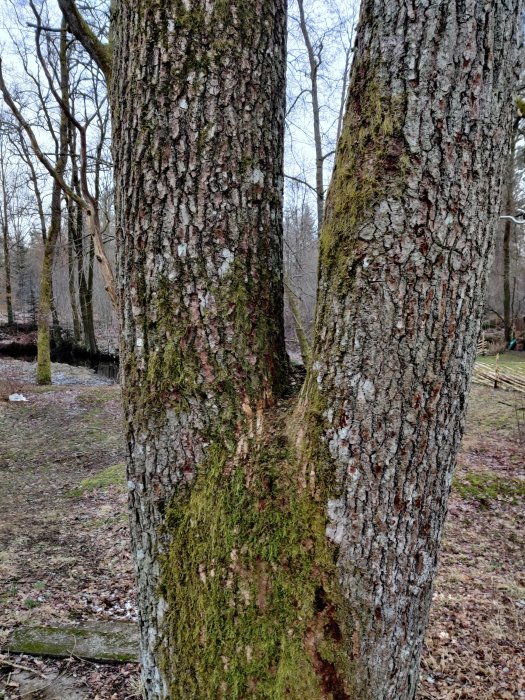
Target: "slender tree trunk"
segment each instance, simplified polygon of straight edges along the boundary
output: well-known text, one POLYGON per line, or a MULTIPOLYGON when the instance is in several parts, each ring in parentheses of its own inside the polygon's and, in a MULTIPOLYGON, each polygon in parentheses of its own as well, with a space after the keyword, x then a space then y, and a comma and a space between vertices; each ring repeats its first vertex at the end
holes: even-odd
POLYGON ((297 298, 288 280, 285 277, 285 293, 294 322, 294 327, 299 347, 302 360, 305 368, 308 368, 311 358, 311 350, 309 341, 302 320, 297 298))
MULTIPOLYGON (((503 242, 503 295, 504 317, 504 333, 506 345, 513 339, 513 315, 511 295, 510 266, 511 258, 510 249, 511 245, 512 223, 510 220, 506 220, 504 225, 503 242)), ((513 135, 506 173, 505 188, 505 212, 508 216, 514 214, 515 161, 515 153, 516 137, 513 135)))
MULTIPOLYGON (((73 231, 73 237, 76 261, 79 299, 83 340, 84 346, 93 354, 97 354, 98 350, 94 325, 92 295, 89 281, 92 275, 92 260, 88 255, 88 276, 85 271, 84 232, 83 215, 82 208, 76 203, 70 201, 71 211, 70 219, 73 231)), ((71 160, 71 188, 80 198, 81 190, 76 150, 76 132, 73 125, 69 124, 69 148, 71 160)))
POLYGON ((490 3, 444 0, 406 5, 390 0, 363 0, 345 119, 326 207, 320 247, 320 279, 312 370, 307 384, 304 444, 312 481, 321 492, 328 488, 328 536, 337 548, 337 574, 346 603, 337 610, 349 654, 348 693, 352 699, 402 700, 415 698, 420 657, 447 500, 460 439, 480 323, 489 255, 501 200, 501 190, 514 106, 512 92, 517 80, 517 48, 521 41, 521 2, 490 3))
POLYGON ((3 251, 4 255, 5 283, 6 302, 8 325, 12 326, 14 323, 14 319, 12 299, 11 267, 9 243, 9 225, 8 206, 5 176, 4 170, 2 173, 2 192, 3 196, 2 213, 3 251))
POLYGON ((43 385, 50 384, 52 380, 51 369, 50 342, 50 328, 52 324, 52 310, 53 304, 52 289, 53 262, 56 245, 60 232, 61 210, 61 193, 59 185, 53 183, 50 219, 50 223, 45 242, 41 273, 37 323, 37 383, 43 385))
POLYGON ((81 323, 77 301, 77 284, 75 284, 75 273, 76 269, 75 262, 75 231, 74 227, 75 215, 75 204, 69 199, 67 200, 68 218, 68 276, 70 300, 73 324, 73 334, 75 343, 79 344, 82 338, 81 327, 81 323))
MULTIPOLYGON (((122 334, 121 359, 128 446, 128 485, 130 490, 131 528, 138 586, 144 688, 148 699, 235 697, 248 688, 250 651, 235 653, 235 624, 254 609, 237 606, 240 593, 235 583, 228 606, 220 606, 214 596, 229 592, 224 586, 207 590, 198 574, 213 576, 214 547, 224 547, 240 537, 233 522, 218 528, 189 526, 195 498, 204 504, 197 517, 220 517, 226 513, 213 498, 222 479, 223 495, 237 493, 235 508, 240 517, 246 510, 246 494, 240 472, 221 468, 231 450, 241 455, 244 432, 281 393, 286 365, 283 327, 282 228, 283 149, 286 12, 284 0, 237 0, 222 2, 167 3, 155 1, 119 4, 114 23, 114 79, 111 91, 122 334), (194 567, 196 557, 209 534, 209 550, 194 567), (224 627, 223 644, 217 640, 218 627, 224 627)), ((256 656, 266 648, 261 640, 256 656)), ((279 624, 274 610, 271 623, 279 624)))
POLYGON ((307 51, 310 70, 310 89, 312 101, 312 119, 314 134, 314 145, 316 157, 316 195, 317 217, 317 229, 319 234, 323 222, 325 193, 324 188, 324 163, 320 117, 320 110, 318 88, 318 75, 320 56, 315 53, 310 37, 305 16, 303 0, 298 0, 298 4, 300 15, 300 27, 307 51))
MULTIPOLYGON (((50 212, 50 223, 44 247, 44 253, 41 276, 37 326, 37 383, 42 384, 51 384, 50 336, 50 330, 53 314, 53 292, 52 287, 53 265, 56 244, 60 234, 61 222, 61 188, 55 179, 53 185, 50 212)), ((61 111, 59 139, 59 146, 55 168, 59 177, 63 178, 67 163, 68 144, 67 133, 67 116, 61 111)), ((62 99, 68 103, 69 81, 67 61, 67 35, 63 21, 60 42, 60 71, 62 99)))
MULTIPOLYGON (((57 348, 62 342, 62 334, 54 292, 54 288, 53 275, 50 281, 50 297, 51 311, 52 333, 54 343, 57 348)), ((60 230, 61 226, 59 224, 59 231, 58 235, 60 238, 60 230)))

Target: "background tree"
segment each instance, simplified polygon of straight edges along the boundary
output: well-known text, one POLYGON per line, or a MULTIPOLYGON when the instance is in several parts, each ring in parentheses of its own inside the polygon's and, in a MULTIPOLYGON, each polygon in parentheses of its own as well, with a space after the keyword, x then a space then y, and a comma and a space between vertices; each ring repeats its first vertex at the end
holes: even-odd
POLYGON ((8 172, 9 168, 5 129, 5 125, 0 134, 0 221, 2 230, 3 250, 4 282, 8 326, 14 324, 11 266, 11 248, 9 228, 10 228, 10 210, 11 200, 13 193, 13 186, 16 190, 16 181, 9 182, 8 172))
MULTIPOLYGON (((286 213, 284 234, 286 290, 286 338, 292 354, 298 350, 297 337, 303 337, 303 359, 308 352, 304 341, 311 341, 317 279, 317 257, 320 228, 322 224, 327 181, 332 168, 336 144, 340 134, 352 54, 352 45, 358 8, 358 2, 346 3, 344 7, 329 0, 293 0, 289 2, 288 63, 285 167, 286 177, 285 201, 286 213), (300 229, 295 225, 303 219, 305 208, 314 213, 315 223, 311 238, 298 234, 300 229)), ((294 360, 300 356, 293 354, 294 360)))
MULTIPOLYGON (((68 203, 69 217, 67 228, 70 240, 67 244, 68 291, 74 336, 79 339, 81 321, 84 345, 93 353, 97 353, 93 309, 94 282, 98 281, 93 270, 93 258, 98 259, 105 287, 115 306, 117 302, 113 269, 104 245, 104 236, 111 222, 99 207, 99 202, 108 187, 103 181, 104 173, 112 165, 108 163, 107 134, 109 125, 106 92, 100 80, 100 71, 91 65, 83 65, 70 42, 65 47, 69 86, 67 102, 63 99, 57 86, 60 80, 58 50, 55 40, 59 33, 46 16, 42 21, 45 5, 41 11, 31 2, 32 22, 37 34, 35 61, 30 58, 30 49, 22 43, 21 55, 26 75, 34 84, 44 119, 44 130, 32 122, 31 112, 32 104, 20 99, 10 91, 2 80, 4 97, 30 142, 33 153, 59 186, 68 203), (71 187, 67 183, 66 168, 62 174, 56 170, 47 154, 47 140, 50 136, 57 151, 58 147, 57 125, 63 113, 68 123, 68 151, 71 156, 71 187), (83 245, 86 234, 92 238, 87 246, 83 245), (76 290, 78 286, 79 314, 77 310, 76 290), (96 138, 92 147, 90 135, 96 138), (101 222, 101 214, 107 221, 101 222)), ((34 158, 28 157, 28 164, 31 169, 35 194, 41 214, 43 232, 45 229, 41 192, 36 180, 34 158)), ((56 245, 55 263, 61 250, 60 233, 56 245)), ((54 263, 51 267, 51 290, 57 267, 54 263)), ((54 312, 54 326, 58 328, 58 317, 54 312)))

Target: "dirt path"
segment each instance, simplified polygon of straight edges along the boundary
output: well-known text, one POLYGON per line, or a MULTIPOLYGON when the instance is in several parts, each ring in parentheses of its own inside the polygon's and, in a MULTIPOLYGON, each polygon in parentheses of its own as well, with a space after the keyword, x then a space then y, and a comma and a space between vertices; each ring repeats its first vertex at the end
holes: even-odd
MULTIPOLYGON (((55 368, 60 385, 42 391, 32 381, 34 369, 27 363, 0 358, 0 389, 25 393, 28 403, 0 403, 0 633, 4 638, 15 625, 102 619, 133 619, 135 612, 126 516, 119 388, 99 381, 89 370, 60 366, 55 368)), ((421 676, 419 700, 525 700, 523 653, 523 626, 525 607, 525 553, 523 548, 525 480, 525 398, 512 394, 475 386, 471 397, 467 428, 454 485, 421 676)), ((0 674, 0 697, 18 700, 23 689, 48 687, 25 698, 122 700, 138 697, 137 668, 130 664, 118 667, 90 665, 74 659, 54 662, 18 657, 10 660, 44 674, 48 680, 5 666, 0 674)))

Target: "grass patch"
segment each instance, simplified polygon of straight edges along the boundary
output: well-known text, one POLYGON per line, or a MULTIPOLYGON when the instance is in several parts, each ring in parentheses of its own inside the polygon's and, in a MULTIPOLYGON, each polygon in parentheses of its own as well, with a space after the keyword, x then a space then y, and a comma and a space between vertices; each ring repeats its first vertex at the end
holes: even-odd
POLYGON ((114 485, 118 485, 125 489, 125 465, 121 463, 107 468, 96 474, 83 480, 77 488, 69 492, 69 496, 74 497, 78 497, 83 495, 88 492, 99 489, 104 489, 114 485))
MULTIPOLYGON (((525 377, 525 353, 511 353, 500 354, 498 362, 499 371, 505 374, 514 375, 522 378, 525 377)), ((484 356, 476 358, 476 363, 480 366, 484 366, 493 371, 496 369, 496 358, 495 354, 490 356, 484 356)))
POLYGON ((514 504, 521 500, 525 499, 525 481, 518 479, 504 478, 492 472, 485 472, 481 473, 471 473, 459 479, 454 479, 454 488, 461 498, 472 500, 477 500, 481 506, 488 507, 493 501, 500 500, 506 501, 514 504))

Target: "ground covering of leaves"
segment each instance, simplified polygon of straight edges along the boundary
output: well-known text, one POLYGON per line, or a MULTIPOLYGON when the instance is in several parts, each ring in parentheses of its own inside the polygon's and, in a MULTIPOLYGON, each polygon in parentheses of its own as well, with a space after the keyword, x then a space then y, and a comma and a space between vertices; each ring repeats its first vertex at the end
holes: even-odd
MULTIPOLYGON (((53 365, 55 386, 41 389, 34 384, 34 364, 0 357, 0 399, 18 391, 27 398, 28 402, 12 403, 0 401, 0 642, 5 642, 12 628, 24 624, 70 624, 87 620, 136 620, 134 591, 127 520, 120 397, 119 388, 84 368, 53 365)), ((12 662, 35 669, 43 676, 36 687, 45 689, 40 694, 33 692, 23 697, 72 699, 97 698, 104 700, 132 697, 136 689, 136 665, 99 666, 72 659, 59 662, 10 657, 12 662)), ((8 666, 4 654, 0 682, 0 696, 15 699, 27 692, 31 674, 8 666)))
MULTIPOLYGON (((70 623, 83 620, 134 619, 135 606, 127 530, 119 390, 85 369, 54 366, 58 385, 42 390, 34 385, 34 365, 0 357, 0 641, 4 643, 11 629, 22 624, 70 623), (12 404, 1 398, 18 390, 28 398, 27 403, 12 404)), ((525 555, 523 541, 525 478, 525 399, 517 394, 473 386, 465 437, 453 489, 422 667, 419 700, 511 700, 525 698, 523 648, 523 620, 525 612, 525 555)), ((0 654, 0 699, 127 700, 138 697, 137 665, 103 665, 83 662, 73 657, 59 661, 0 654)))
POLYGON ((420 700, 519 700, 525 697, 524 623, 525 619, 525 509, 525 396, 475 385, 470 398, 467 425, 453 487, 423 660, 419 696, 420 700))

